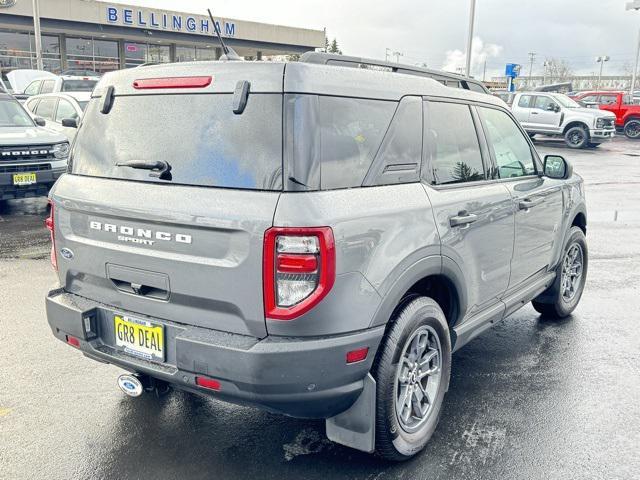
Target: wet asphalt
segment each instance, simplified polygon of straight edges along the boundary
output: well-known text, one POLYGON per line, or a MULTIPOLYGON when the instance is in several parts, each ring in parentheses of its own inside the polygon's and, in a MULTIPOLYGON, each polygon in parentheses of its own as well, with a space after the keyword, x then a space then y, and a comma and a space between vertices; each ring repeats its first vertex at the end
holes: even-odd
POLYGON ((47 212, 45 199, 16 200, 0 207, 0 479, 220 479, 235 478, 296 479, 636 479, 640 478, 640 153, 640 143, 619 138, 594 150, 574 152, 555 141, 536 142, 541 153, 560 153, 573 162, 576 171, 585 178, 589 215, 588 242, 590 253, 589 276, 583 300, 573 316, 559 323, 541 318, 529 305, 454 354, 451 385, 438 429, 424 452, 405 464, 390 464, 325 440, 323 422, 298 420, 176 392, 160 399, 148 395, 132 400, 115 387, 119 368, 86 360, 79 352, 54 339, 45 319, 44 296, 56 280, 48 259, 48 235, 42 224, 47 212))

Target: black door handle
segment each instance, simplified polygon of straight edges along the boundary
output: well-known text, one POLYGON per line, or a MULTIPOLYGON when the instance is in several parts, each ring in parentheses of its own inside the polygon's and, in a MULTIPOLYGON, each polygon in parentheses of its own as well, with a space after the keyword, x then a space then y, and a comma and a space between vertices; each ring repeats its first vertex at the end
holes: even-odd
POLYGON ((532 199, 526 198, 524 199, 519 201, 518 205, 520 210, 527 210, 540 204, 544 202, 544 198, 540 197, 532 199))
POLYGON ((470 214, 464 211, 459 213, 457 216, 450 217, 450 227, 463 226, 475 222, 478 218, 476 214, 470 214))

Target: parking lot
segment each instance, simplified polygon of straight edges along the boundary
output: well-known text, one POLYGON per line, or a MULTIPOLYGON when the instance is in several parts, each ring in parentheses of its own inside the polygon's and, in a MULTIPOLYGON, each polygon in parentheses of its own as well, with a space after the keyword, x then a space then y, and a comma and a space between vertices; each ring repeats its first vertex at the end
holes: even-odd
POLYGON ((558 323, 542 319, 529 305, 493 328, 454 355, 451 384, 440 425, 425 452, 405 464, 390 464, 326 441, 323 422, 292 419, 175 392, 163 398, 146 395, 138 399, 128 398, 116 387, 117 368, 85 360, 80 353, 53 339, 44 314, 44 296, 56 279, 49 263, 48 233, 43 226, 47 201, 42 198, 8 202, 0 213, 0 473, 1 479, 162 478, 349 478, 494 479, 499 478, 638 479, 640 434, 640 334, 638 330, 640 297, 640 143, 618 138, 593 150, 572 151, 556 140, 536 141, 540 152, 563 154, 585 179, 589 213, 587 238, 590 252, 588 282, 582 302, 573 316, 558 323))

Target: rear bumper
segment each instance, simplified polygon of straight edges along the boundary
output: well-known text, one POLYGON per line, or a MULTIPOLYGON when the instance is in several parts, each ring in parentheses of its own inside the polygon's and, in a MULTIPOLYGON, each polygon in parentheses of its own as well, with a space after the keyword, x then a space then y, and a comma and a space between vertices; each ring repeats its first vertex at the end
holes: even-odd
POLYGON ((61 168, 53 168, 49 170, 35 170, 36 178, 36 183, 29 185, 13 185, 13 175, 16 173, 30 173, 28 172, 0 172, 0 200, 4 200, 16 198, 21 198, 39 196, 46 196, 49 190, 58 178, 67 171, 65 166, 61 168))
POLYGON ((80 339, 80 350, 88 357, 113 364, 133 372, 140 372, 171 383, 178 388, 211 396, 235 403, 252 405, 271 411, 302 418, 327 418, 342 412, 352 405, 362 391, 364 379, 371 367, 376 351, 384 332, 384 326, 345 335, 327 337, 299 338, 271 336, 261 339, 185 325, 126 312, 130 315, 164 325, 165 329, 165 364, 151 362, 127 355, 115 347, 112 316, 120 311, 57 288, 49 293, 46 300, 47 318, 54 335, 64 342, 68 334, 80 339), (369 355, 363 362, 346 365, 346 352, 365 346, 369 346, 369 355), (197 375, 214 378, 222 384, 219 391, 203 390, 194 383, 197 375))

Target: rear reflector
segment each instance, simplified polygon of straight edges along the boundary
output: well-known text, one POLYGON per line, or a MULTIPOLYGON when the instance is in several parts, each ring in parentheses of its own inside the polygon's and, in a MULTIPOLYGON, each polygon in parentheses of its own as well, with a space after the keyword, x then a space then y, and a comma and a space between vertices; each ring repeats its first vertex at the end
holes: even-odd
POLYGON ((348 352, 346 356, 346 363, 349 364, 359 362, 365 360, 367 357, 369 349, 368 347, 364 347, 359 349, 348 352))
POLYGON ((133 87, 136 89, 160 89, 183 88, 201 88, 209 86, 212 82, 213 78, 212 76, 195 76, 191 77, 174 77, 158 78, 138 79, 133 82, 133 87))
POLYGON ((198 386, 209 389, 217 391, 219 391, 221 387, 220 382, 216 380, 208 378, 202 377, 196 377, 195 381, 198 386))
POLYGON ((316 271, 318 266, 317 257, 313 255, 283 254, 277 254, 277 271, 289 273, 311 273, 316 271))
POLYGON ((80 346, 80 342, 78 338, 68 335, 66 337, 66 342, 70 345, 76 347, 74 348, 79 348, 80 346))

